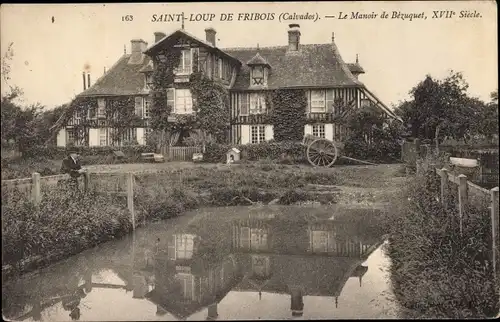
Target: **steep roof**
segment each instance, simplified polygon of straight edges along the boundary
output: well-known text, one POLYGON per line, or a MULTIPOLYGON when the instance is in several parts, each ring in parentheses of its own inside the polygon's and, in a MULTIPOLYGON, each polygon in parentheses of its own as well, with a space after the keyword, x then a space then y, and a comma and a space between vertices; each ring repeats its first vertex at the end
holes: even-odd
POLYGON ((256 65, 265 65, 270 66, 268 62, 261 56, 259 52, 257 52, 253 58, 249 60, 246 64, 249 66, 256 65))
POLYGON ((251 68, 245 63, 252 59, 258 51, 262 57, 265 57, 267 61, 272 67, 268 80, 268 88, 319 87, 330 87, 363 86, 361 82, 354 77, 348 67, 343 61, 335 44, 331 43, 329 44, 302 44, 298 52, 288 52, 288 46, 283 46, 252 48, 232 48, 222 49, 226 52, 239 59, 243 64, 239 72, 235 83, 232 89, 245 89, 249 88, 250 82, 249 74, 251 68))
POLYGON ((130 54, 124 55, 111 67, 107 73, 100 78, 90 87, 76 96, 90 96, 113 95, 136 95, 141 93, 144 88, 145 82, 144 74, 140 72, 142 68, 145 68, 151 60, 148 56, 144 55, 145 56, 141 64, 129 64, 130 54))

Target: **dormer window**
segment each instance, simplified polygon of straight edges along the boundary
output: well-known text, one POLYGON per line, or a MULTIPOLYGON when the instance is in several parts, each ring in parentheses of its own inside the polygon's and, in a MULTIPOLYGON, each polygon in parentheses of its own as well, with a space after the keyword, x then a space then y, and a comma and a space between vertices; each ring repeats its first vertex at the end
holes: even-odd
POLYGON ((267 78, 269 73, 270 67, 269 63, 257 52, 256 55, 246 64, 251 68, 250 77, 250 86, 267 86, 267 78))
POLYGON ((263 85, 264 77, 264 71, 262 66, 255 66, 254 68, 253 66, 252 73, 253 85, 263 85))

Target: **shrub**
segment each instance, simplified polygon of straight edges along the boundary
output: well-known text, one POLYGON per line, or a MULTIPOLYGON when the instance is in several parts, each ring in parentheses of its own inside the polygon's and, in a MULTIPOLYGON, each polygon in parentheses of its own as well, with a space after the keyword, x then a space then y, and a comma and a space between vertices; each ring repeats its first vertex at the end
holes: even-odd
POLYGON ((386 225, 390 230, 391 235, 388 254, 391 259, 391 276, 396 298, 409 318, 479 318, 490 317, 498 312, 498 294, 494 281, 492 268, 489 260, 491 237, 491 227, 487 207, 470 206, 467 210, 469 219, 464 226, 463 236, 460 232, 456 204, 456 195, 452 194, 447 205, 443 206, 436 198, 440 190, 439 177, 431 170, 422 178, 418 178, 409 187, 407 192, 409 201, 401 205, 401 215, 391 217, 386 225))

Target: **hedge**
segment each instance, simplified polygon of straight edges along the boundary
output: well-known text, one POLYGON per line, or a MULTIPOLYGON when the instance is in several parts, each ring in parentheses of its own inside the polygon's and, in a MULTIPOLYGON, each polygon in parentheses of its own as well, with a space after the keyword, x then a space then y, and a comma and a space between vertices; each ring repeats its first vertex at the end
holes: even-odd
POLYGON ((307 163, 306 152, 306 148, 298 142, 289 141, 275 142, 271 141, 257 144, 237 145, 215 144, 208 144, 205 149, 204 158, 204 162, 213 163, 225 163, 226 159, 226 153, 230 148, 235 147, 241 151, 241 159, 245 161, 270 160, 277 161, 280 163, 307 163))

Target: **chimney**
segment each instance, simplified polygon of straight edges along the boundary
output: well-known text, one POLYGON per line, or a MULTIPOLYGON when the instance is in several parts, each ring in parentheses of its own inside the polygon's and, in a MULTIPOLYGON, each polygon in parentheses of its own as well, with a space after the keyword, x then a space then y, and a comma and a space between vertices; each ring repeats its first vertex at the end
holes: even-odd
POLYGON ((335 42, 335 34, 336 33, 332 32, 332 43, 335 42))
POLYGON ((216 31, 215 29, 210 27, 205 29, 206 37, 206 41, 210 43, 215 47, 216 45, 216 31))
POLYGON ((154 38, 155 43, 159 42, 160 40, 166 36, 166 34, 162 32, 155 32, 154 35, 155 38, 154 38))
POLYGON ((90 74, 87 74, 87 88, 90 88, 91 84, 90 79, 90 74))
POLYGON ((83 82, 83 90, 86 90, 86 81, 85 72, 82 72, 83 82))
POLYGON ((300 34, 301 36, 300 29, 300 25, 298 24, 290 24, 289 27, 288 33, 289 47, 289 51, 297 51, 299 50, 300 40, 300 34))
POLYGON ((144 54, 143 53, 146 49, 147 48, 147 44, 144 40, 140 39, 135 39, 131 40, 131 56, 129 62, 129 64, 138 64, 142 63, 144 54))

